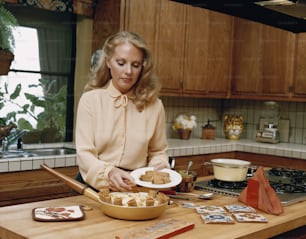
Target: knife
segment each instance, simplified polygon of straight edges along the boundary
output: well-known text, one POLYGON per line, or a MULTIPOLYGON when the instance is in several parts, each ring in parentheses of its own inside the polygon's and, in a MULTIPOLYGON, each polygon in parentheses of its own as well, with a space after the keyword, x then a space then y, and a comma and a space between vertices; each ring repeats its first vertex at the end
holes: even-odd
POLYGON ((215 193, 211 192, 200 194, 193 193, 181 192, 177 192, 173 190, 166 190, 161 192, 167 195, 171 198, 175 198, 179 199, 190 200, 197 198, 198 199, 210 199, 215 196, 215 193))
POLYGON ((176 199, 191 200, 191 198, 186 196, 178 195, 176 195, 168 194, 168 197, 176 199))
POLYGON ((193 196, 193 198, 198 195, 195 194, 193 195, 194 194, 182 193, 170 190, 164 190, 166 191, 161 190, 163 191, 159 191, 165 194, 171 198, 179 199, 188 200, 192 200, 191 196, 192 198, 193 196))

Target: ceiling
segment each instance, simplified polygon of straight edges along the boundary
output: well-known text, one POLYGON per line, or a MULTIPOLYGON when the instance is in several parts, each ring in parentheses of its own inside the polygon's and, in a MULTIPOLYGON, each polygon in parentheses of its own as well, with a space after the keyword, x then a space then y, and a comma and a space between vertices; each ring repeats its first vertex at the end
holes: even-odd
POLYGON ((174 1, 179 2, 216 11, 235 16, 255 21, 269 25, 289 31, 296 33, 306 32, 306 0, 270 0, 266 1, 252 0, 171 0, 174 1))

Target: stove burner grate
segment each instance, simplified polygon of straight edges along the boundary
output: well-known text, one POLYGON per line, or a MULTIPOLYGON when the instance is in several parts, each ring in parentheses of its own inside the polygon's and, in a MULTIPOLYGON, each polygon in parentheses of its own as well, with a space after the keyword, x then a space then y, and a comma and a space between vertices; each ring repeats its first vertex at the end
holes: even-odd
MULTIPOLYGON (((286 183, 269 181, 270 184, 273 189, 278 193, 305 193, 306 191, 306 187, 302 185, 286 183)), ((229 189, 233 190, 238 189, 244 189, 247 185, 247 181, 237 182, 231 182, 223 181, 215 179, 212 179, 207 182, 207 185, 210 187, 222 189, 229 189)))
POLYGON ((278 193, 305 193, 306 191, 306 187, 304 186, 289 184, 273 182, 270 182, 271 187, 278 193))
POLYGON ((238 182, 229 182, 216 179, 213 179, 208 181, 208 185, 212 187, 228 189, 242 189, 246 187, 247 186, 247 182, 246 181, 238 182))
POLYGON ((284 177, 294 178, 295 177, 306 177, 306 172, 301 170, 297 170, 285 168, 271 168, 273 169, 269 170, 269 173, 272 175, 284 177))

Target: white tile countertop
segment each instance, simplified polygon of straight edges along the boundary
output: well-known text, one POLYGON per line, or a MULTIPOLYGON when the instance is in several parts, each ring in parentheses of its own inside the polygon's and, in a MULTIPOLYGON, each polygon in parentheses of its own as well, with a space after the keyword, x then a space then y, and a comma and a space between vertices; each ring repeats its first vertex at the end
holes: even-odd
POLYGON ((174 139, 168 139, 169 147, 168 152, 169 156, 179 156, 194 155, 215 153, 237 151, 252 153, 255 153, 271 155, 283 157, 297 158, 306 160, 306 145, 300 144, 279 143, 277 144, 263 143, 257 142, 253 140, 242 139, 238 140, 231 140, 223 139, 219 138, 214 140, 208 140, 194 139, 192 138, 188 140, 174 139))
MULTIPOLYGON (((224 139, 206 140, 192 138, 188 140, 174 139, 168 139, 169 147, 168 152, 169 156, 182 156, 206 154, 237 151, 252 153, 256 153, 283 157, 296 158, 306 160, 306 145, 298 144, 279 143, 277 144, 261 143, 250 140, 241 139, 236 141, 224 139)), ((22 171, 40 169, 40 165, 43 163, 47 163, 51 167, 68 167, 77 165, 76 159, 76 155, 70 154, 71 155, 59 156, 29 157, 23 158, 0 159, 0 173, 22 171)), ((33 148, 65 147, 74 148, 74 143, 57 143, 55 144, 24 145, 24 149, 33 148)))
MULTIPOLYGON (((48 156, 30 157, 14 158, 4 159, 0 159, 0 173, 10 172, 23 171, 40 169, 40 165, 44 163, 48 164, 49 166, 54 168, 59 167, 68 167, 77 165, 75 153, 62 156, 61 155, 55 156, 48 156)), ((75 148, 74 143, 49 143, 47 144, 34 144, 24 145, 23 149, 25 150, 29 149, 50 148, 61 148, 59 147, 75 148)))

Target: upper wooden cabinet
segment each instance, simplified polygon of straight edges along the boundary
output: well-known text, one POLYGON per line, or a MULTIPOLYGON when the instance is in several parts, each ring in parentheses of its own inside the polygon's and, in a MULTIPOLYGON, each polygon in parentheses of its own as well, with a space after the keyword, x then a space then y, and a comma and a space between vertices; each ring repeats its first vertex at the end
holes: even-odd
POLYGON ((161 0, 161 4, 157 36, 158 40, 156 50, 157 69, 163 85, 162 94, 167 95, 176 95, 197 97, 224 98, 228 96, 229 92, 229 82, 231 71, 232 27, 232 17, 200 8, 189 6, 174 2, 161 0))
POLYGON ((297 42, 295 68, 295 75, 292 90, 293 97, 298 100, 303 99, 301 100, 306 100, 306 33, 299 33, 297 37, 297 42))
POLYGON ((259 23, 200 8, 166 0, 104 0, 97 2, 93 33, 93 52, 101 47, 108 36, 120 30, 127 30, 137 32, 145 39, 152 51, 155 60, 156 70, 162 82, 162 95, 219 98, 241 98, 271 100, 287 100, 306 101, 306 33, 296 34, 259 23))
POLYGON ((184 62, 184 46, 186 30, 186 9, 185 5, 178 3, 170 1, 161 1, 160 10, 158 14, 157 37, 155 54, 156 67, 157 73, 161 80, 162 84, 162 88, 163 94, 169 94, 180 95, 182 92, 183 70, 184 62))
POLYGON ((153 0, 121 0, 122 4, 124 13, 124 21, 121 22, 121 30, 128 30, 136 33, 140 35, 146 42, 151 50, 154 51, 155 43, 157 14, 159 5, 159 1, 153 0))
POLYGON ((261 26, 255 22, 243 20, 239 18, 235 18, 234 33, 233 56, 232 87, 231 91, 232 95, 246 94, 251 95, 256 95, 260 90, 261 64, 261 42, 260 38, 261 26))
POLYGON ((193 94, 198 92, 203 96, 223 98, 228 96, 229 92, 231 69, 232 45, 232 27, 233 19, 231 16, 200 8, 192 7, 188 7, 186 21, 187 25, 185 47, 185 56, 183 90, 185 94, 193 94))
POLYGON ((295 34, 287 31, 281 30, 277 28, 265 25, 262 25, 262 85, 261 92, 264 96, 275 95, 280 96, 284 96, 288 97, 291 91, 292 80, 293 78, 294 61, 295 39, 295 34))
POLYGON ((265 99, 282 98, 287 99, 290 95, 293 76, 295 44, 295 34, 276 28, 246 20, 237 18, 235 20, 233 59, 233 68, 231 97, 245 97, 257 99, 265 99))

